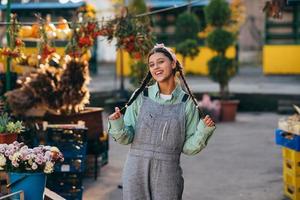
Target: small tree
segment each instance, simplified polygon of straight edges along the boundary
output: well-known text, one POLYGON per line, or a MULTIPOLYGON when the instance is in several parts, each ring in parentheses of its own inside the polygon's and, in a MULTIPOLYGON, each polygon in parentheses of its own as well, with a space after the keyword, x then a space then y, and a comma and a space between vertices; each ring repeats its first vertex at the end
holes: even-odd
POLYGON ((198 55, 199 54, 198 37, 198 33, 200 30, 200 23, 198 17, 194 14, 190 12, 187 12, 180 14, 176 22, 176 32, 175 37, 176 37, 175 41, 177 42, 176 49, 176 53, 182 54, 183 58, 183 66, 185 66, 186 57, 191 57, 192 59, 198 55))
POLYGON ((224 27, 230 23, 231 12, 228 3, 224 0, 211 0, 210 4, 205 8, 205 15, 207 23, 215 29, 207 36, 206 41, 208 47, 216 51, 217 55, 208 61, 209 73, 210 78, 214 81, 219 83, 220 89, 220 96, 223 100, 229 98, 229 91, 228 84, 231 78, 236 74, 237 70, 237 66, 233 59, 227 58, 225 54, 227 49, 234 44, 235 38, 233 34, 225 30, 224 27))

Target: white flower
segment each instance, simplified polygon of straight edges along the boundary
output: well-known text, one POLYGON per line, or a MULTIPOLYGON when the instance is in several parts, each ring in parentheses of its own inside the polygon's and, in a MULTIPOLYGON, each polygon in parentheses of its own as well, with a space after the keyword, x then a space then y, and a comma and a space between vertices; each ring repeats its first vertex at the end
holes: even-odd
POLYGON ((60 152, 60 151, 57 147, 53 146, 54 147, 51 147, 50 151, 53 152, 60 152))
POLYGON ((29 165, 32 165, 33 164, 33 160, 31 159, 29 159, 28 162, 29 165))
POLYGON ((5 148, 4 146, 0 146, 0 153, 4 153, 6 149, 5 148))
POLYGON ((12 165, 17 168, 18 166, 19 168, 19 166, 18 162, 14 161, 12 161, 12 165))
POLYGON ((4 155, 2 154, 0 154, 0 167, 2 167, 6 165, 6 159, 4 155))
POLYGON ((49 161, 47 161, 45 166, 44 173, 47 173, 48 174, 53 172, 54 168, 54 163, 53 163, 49 161))
POLYGON ((17 153, 14 153, 11 160, 14 161, 20 161, 20 160, 22 156, 23 155, 19 152, 15 152, 17 153))

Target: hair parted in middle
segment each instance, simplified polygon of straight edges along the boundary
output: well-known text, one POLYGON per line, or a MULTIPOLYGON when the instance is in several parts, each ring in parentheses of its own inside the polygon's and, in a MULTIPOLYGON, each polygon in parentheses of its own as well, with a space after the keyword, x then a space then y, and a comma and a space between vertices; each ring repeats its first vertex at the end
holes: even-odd
MULTIPOLYGON (((192 100, 199 112, 200 118, 203 118, 204 116, 203 112, 198 105, 197 100, 191 91, 188 85, 184 76, 183 68, 179 61, 177 60, 176 56, 170 48, 164 46, 164 44, 158 44, 154 46, 154 47, 149 53, 147 59, 147 63, 149 60, 150 56, 156 53, 161 53, 163 54, 169 59, 176 62, 176 66, 172 73, 175 75, 177 71, 178 72, 184 84, 184 85, 188 92, 192 100)), ((148 71, 139 88, 137 89, 129 100, 123 108, 121 108, 121 111, 123 111, 134 102, 134 100, 138 97, 141 92, 143 92, 147 85, 150 81, 152 78, 150 71, 148 71)))

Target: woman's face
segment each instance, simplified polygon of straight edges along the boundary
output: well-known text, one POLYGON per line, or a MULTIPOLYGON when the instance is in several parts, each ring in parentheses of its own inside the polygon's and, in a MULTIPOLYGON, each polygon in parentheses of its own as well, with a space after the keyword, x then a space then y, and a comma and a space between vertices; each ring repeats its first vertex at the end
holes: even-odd
POLYGON ((175 67, 175 62, 172 61, 166 56, 162 53, 153 53, 149 58, 149 69, 152 76, 157 82, 163 82, 167 81, 171 78, 174 78, 173 71, 173 70, 175 67))

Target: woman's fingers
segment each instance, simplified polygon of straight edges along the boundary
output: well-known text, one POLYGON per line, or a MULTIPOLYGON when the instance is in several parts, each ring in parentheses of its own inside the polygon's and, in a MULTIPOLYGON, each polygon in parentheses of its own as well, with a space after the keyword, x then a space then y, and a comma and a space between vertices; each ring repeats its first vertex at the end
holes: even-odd
POLYGON ((206 125, 210 127, 215 125, 214 124, 214 123, 212 119, 211 119, 207 114, 203 120, 206 125))
POLYGON ((113 114, 109 115, 108 119, 109 117, 109 120, 115 120, 121 117, 121 113, 119 108, 117 107, 115 107, 115 112, 113 114))

